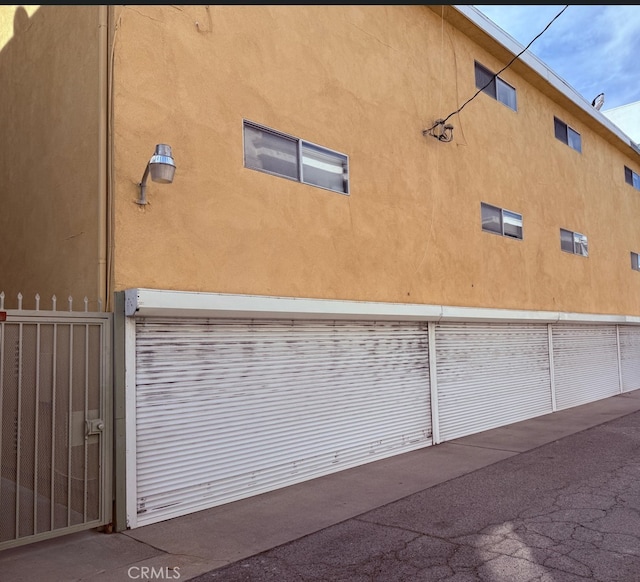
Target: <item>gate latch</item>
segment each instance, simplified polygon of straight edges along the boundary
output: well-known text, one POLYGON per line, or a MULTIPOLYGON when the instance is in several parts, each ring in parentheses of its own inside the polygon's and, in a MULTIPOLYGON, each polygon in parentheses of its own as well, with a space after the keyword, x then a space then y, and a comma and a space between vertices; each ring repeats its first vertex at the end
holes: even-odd
POLYGON ((102 419, 94 419, 90 420, 85 420, 86 428, 86 436, 89 436, 99 434, 103 431, 104 427, 104 423, 102 419))

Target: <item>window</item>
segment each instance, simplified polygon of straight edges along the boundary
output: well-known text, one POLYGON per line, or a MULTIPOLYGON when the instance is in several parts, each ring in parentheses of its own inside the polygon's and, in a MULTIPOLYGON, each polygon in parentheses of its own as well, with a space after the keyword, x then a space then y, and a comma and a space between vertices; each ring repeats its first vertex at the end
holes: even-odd
POLYGON ((625 181, 636 189, 640 190, 640 175, 633 171, 629 168, 625 166, 624 168, 625 172, 625 181))
POLYGON ((348 160, 347 156, 259 125, 243 121, 244 149, 244 165, 248 168, 269 173, 340 193, 349 194, 348 173, 348 160))
POLYGON ((631 267, 633 270, 640 271, 640 262, 638 253, 631 252, 631 267))
POLYGON ((560 229, 561 249, 569 253, 581 255, 587 257, 588 255, 588 250, 587 237, 583 234, 563 229, 560 229))
POLYGON ((523 239, 522 219, 522 215, 500 208, 485 203, 481 203, 482 230, 513 238, 519 239, 523 239))
POLYGON ((476 87, 492 97, 515 111, 517 110, 516 95, 516 90, 511 86, 479 63, 475 61, 475 77, 476 87))
POLYGON ((565 123, 555 117, 554 118, 555 137, 575 150, 581 153, 581 135, 574 130, 565 123))

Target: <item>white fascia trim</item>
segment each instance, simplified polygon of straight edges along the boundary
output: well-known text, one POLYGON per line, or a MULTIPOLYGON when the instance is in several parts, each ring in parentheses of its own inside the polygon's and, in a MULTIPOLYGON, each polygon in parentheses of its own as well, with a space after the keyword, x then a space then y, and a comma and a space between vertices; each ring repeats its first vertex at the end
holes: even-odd
POLYGON ((542 311, 483 308, 339 300, 194 292, 137 288, 125 290, 125 312, 128 317, 136 316, 259 319, 277 318, 284 319, 367 320, 456 322, 579 323, 640 324, 640 317, 635 316, 588 314, 542 311))
POLYGON ((441 314, 439 306, 314 299, 301 298, 192 292, 144 289, 130 289, 125 291, 126 316, 170 316, 256 318, 319 319, 438 320, 441 314))
MULTIPOLYGON (((601 112, 592 107, 590 103, 563 79, 556 74, 530 51, 526 51, 518 59, 524 63, 594 119, 604 126, 635 151, 640 154, 637 144, 601 112)), ((472 5, 456 5, 452 7, 461 13, 482 30, 503 46, 515 56, 523 50, 523 46, 472 5)))

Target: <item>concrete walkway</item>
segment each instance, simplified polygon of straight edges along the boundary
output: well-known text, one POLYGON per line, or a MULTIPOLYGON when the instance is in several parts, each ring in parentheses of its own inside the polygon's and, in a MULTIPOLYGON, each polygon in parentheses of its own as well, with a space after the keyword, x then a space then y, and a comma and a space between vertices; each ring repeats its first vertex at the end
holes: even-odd
POLYGON ((535 580, 557 582, 588 580, 635 582, 640 579, 640 488, 640 390, 380 461, 234 503, 119 534, 85 532, 0 552, 0 579, 4 582, 67 582, 82 580, 113 582, 154 579, 181 579, 245 581, 330 580, 358 581, 427 580, 513 582, 535 580))

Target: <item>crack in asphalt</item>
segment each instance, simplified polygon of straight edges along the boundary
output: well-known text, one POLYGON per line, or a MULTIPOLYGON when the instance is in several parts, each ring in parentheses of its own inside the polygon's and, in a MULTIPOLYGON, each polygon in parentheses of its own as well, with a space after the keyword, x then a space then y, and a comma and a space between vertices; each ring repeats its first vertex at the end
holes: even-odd
POLYGON ((227 582, 532 582, 635 582, 640 580, 640 431, 625 425, 632 418, 640 425, 640 413, 604 424, 423 491, 266 552, 197 577, 194 582, 222 581, 227 582), (616 437, 619 446, 607 448, 608 437, 616 437), (545 456, 544 448, 555 454, 545 456))

